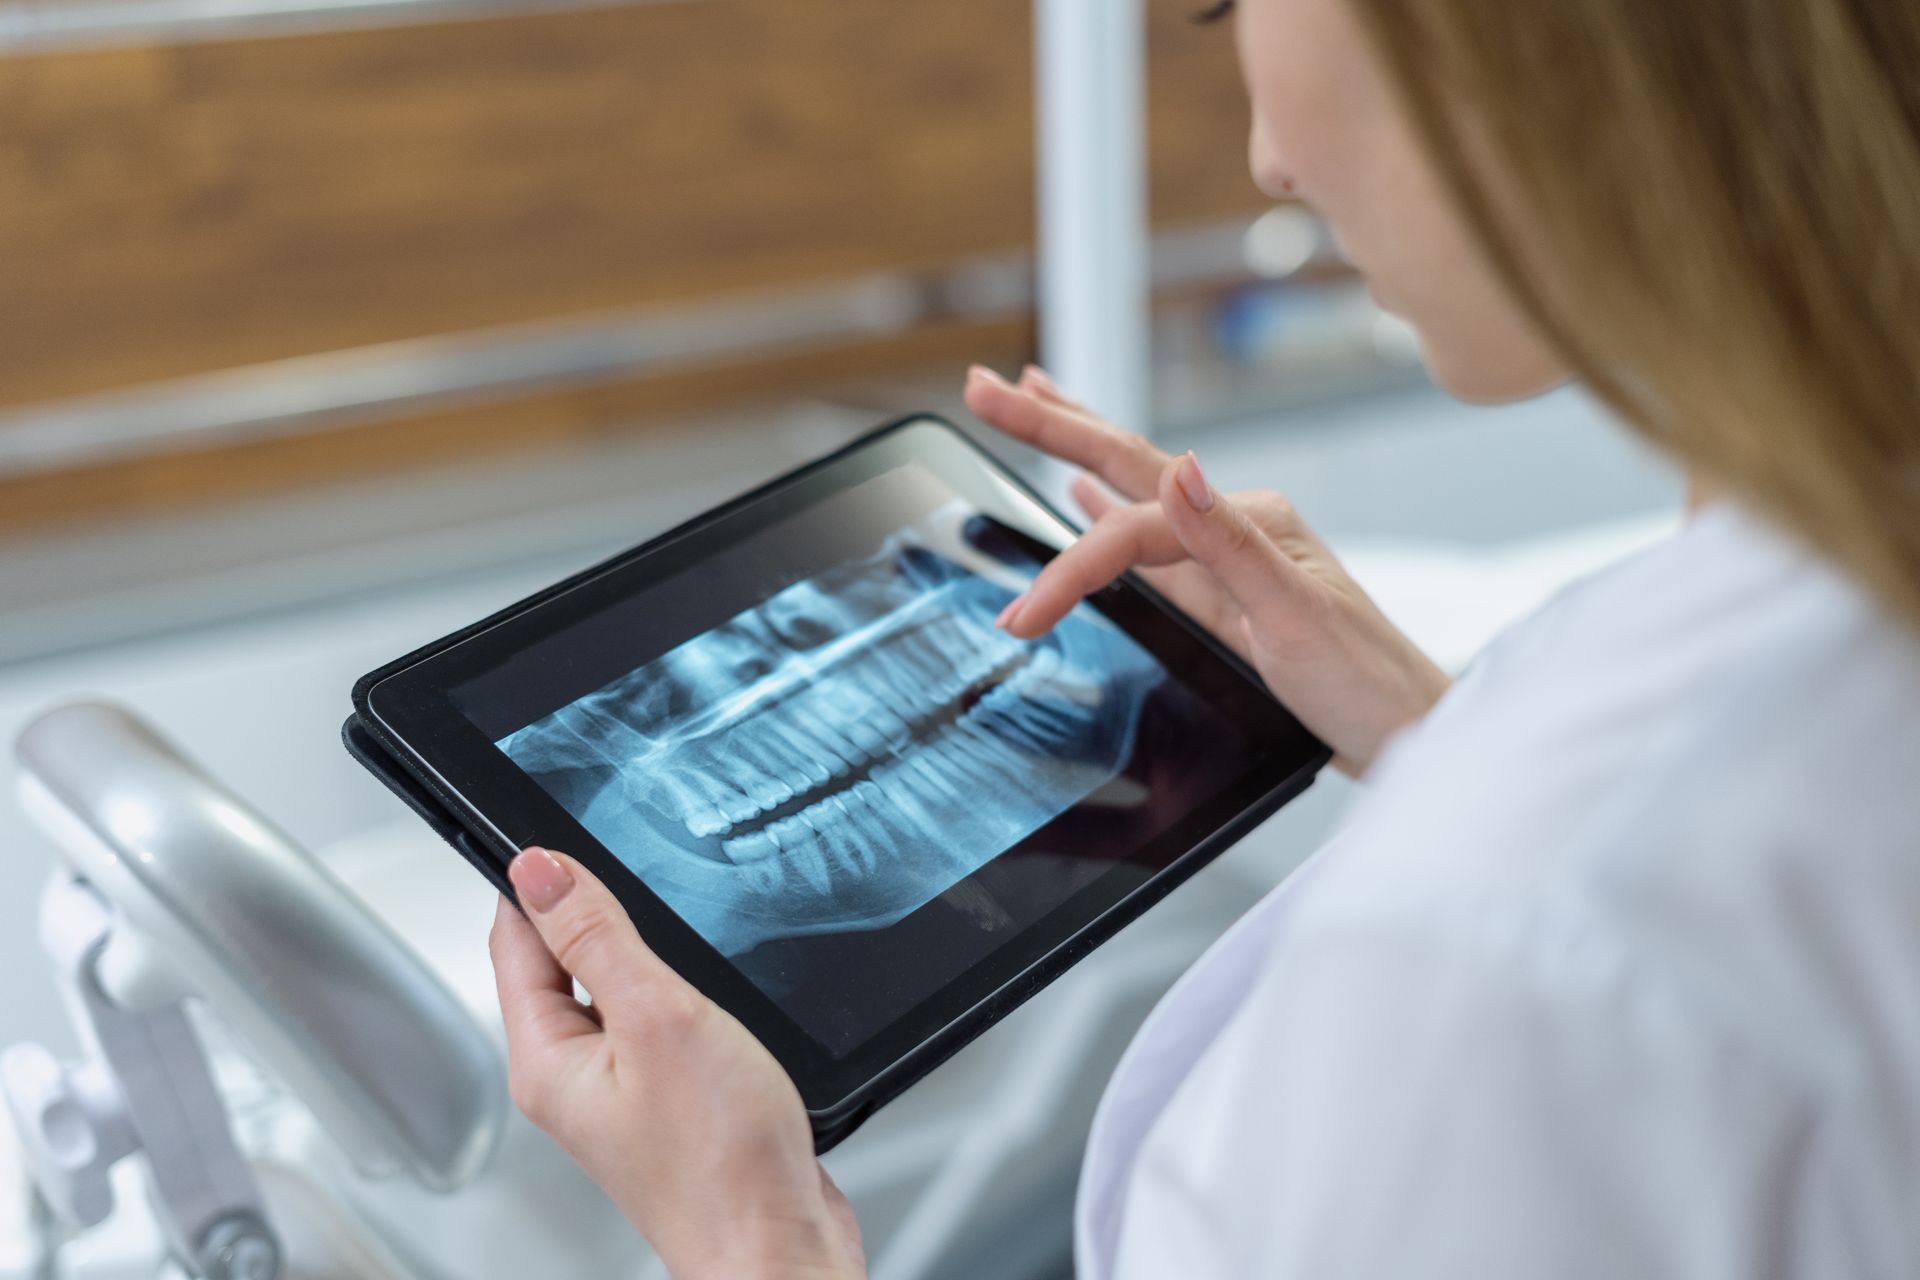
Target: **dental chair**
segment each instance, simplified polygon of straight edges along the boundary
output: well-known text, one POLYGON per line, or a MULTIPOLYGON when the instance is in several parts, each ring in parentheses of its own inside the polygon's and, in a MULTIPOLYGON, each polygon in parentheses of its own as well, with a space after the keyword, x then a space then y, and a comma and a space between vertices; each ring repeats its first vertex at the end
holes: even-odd
MULTIPOLYGON (((324 861, 304 850, 134 716, 112 706, 76 703, 41 716, 17 740, 20 801, 58 855, 40 907, 41 940, 82 1049, 74 1061, 27 1043, 0 1053, 0 1078, 40 1223, 38 1257, 0 1280, 121 1280, 157 1276, 214 1280, 655 1280, 664 1275, 632 1229, 567 1158, 506 1104, 501 1031, 484 947, 494 891, 409 817, 327 851, 324 861)), ((1168 983, 1258 888, 1231 877, 1202 877, 1130 932, 1130 945, 1104 949, 874 1119, 826 1161, 860 1213, 873 1274, 883 1280, 1056 1277, 1068 1274, 1068 1215, 1081 1141, 1101 1085, 1135 1026, 1168 983)))

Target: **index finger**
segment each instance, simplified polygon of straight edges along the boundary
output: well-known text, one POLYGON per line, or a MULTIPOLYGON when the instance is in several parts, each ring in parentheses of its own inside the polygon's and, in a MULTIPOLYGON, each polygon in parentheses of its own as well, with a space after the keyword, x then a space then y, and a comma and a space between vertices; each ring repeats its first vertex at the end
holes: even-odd
POLYGON ((975 366, 969 373, 964 393, 969 409, 988 424, 1048 454, 1091 471, 1124 496, 1137 500, 1151 499, 1157 492, 1158 476, 1170 457, 1139 436, 1120 430, 1087 413, 1014 386, 983 366, 975 366))
POLYGON ((1164 565, 1186 558, 1186 552, 1156 503, 1116 507, 1098 519, 1090 529, 1051 560, 1032 581, 1017 611, 1006 622, 1006 631, 1020 639, 1034 639, 1058 623, 1083 600, 1135 567, 1164 565))

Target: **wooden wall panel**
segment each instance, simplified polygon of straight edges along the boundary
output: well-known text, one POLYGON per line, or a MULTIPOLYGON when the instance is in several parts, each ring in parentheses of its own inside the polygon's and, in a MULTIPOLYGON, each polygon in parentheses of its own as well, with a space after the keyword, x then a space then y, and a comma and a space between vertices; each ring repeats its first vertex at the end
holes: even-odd
MULTIPOLYGON (((702 0, 680 3, 252 41, 34 56, 0 63, 0 406, 371 342, 953 259, 1028 243, 1032 221, 1030 20, 1025 0, 702 0)), ((1154 207, 1160 221, 1184 221, 1258 205, 1243 163, 1244 106, 1227 31, 1186 25, 1193 0, 1152 0, 1154 207)))
MULTIPOLYGON (((1026 0, 698 0, 693 2, 298 37, 0 59, 0 407, 363 344, 901 268, 916 269, 1029 245, 1033 220, 1030 19, 1026 0)), ((149 513, 488 453, 555 448, 732 403, 777 400, 909 371, 950 372, 977 358, 1008 366, 1032 352, 1029 317, 944 325, 846 347, 425 413, 319 434, 132 459, 48 476, 0 479, 0 535, 149 513)), ((1180 224, 1260 207, 1244 169, 1245 106, 1228 31, 1189 26, 1194 0, 1149 0, 1151 199, 1156 222, 1180 224)))
POLYGON ((106 521, 120 522, 227 501, 535 450, 588 457, 594 441, 719 408, 816 395, 833 399, 871 379, 885 379, 903 369, 936 370, 953 378, 956 390, 965 364, 980 360, 1010 371, 1033 350, 1032 324, 1023 318, 975 324, 934 324, 891 338, 819 352, 805 352, 486 404, 445 408, 400 419, 95 465, 54 475, 0 476, 0 538, 106 521))

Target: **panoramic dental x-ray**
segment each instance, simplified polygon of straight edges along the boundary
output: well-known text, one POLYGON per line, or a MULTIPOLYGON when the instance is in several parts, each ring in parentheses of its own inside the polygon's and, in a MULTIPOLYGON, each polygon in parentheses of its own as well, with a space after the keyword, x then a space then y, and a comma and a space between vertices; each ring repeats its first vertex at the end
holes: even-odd
POLYGON ((497 745, 723 954, 736 957, 772 940, 885 927, 912 913, 1113 779, 1131 755, 1143 703, 1165 673, 1148 653, 1085 605, 1039 642, 1022 642, 994 629, 993 618, 1024 584, 1004 567, 979 556, 981 573, 956 562, 965 544, 942 535, 967 514, 956 504, 855 558, 797 583, 498 741, 497 745))

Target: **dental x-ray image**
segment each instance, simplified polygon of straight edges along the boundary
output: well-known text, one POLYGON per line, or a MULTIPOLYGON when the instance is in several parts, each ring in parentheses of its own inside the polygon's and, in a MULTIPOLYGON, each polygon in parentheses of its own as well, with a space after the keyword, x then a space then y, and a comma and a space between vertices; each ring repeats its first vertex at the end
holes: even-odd
POLYGON ((996 614, 1024 585, 1024 567, 980 551, 977 515, 954 501, 857 557, 800 581, 496 742, 499 747, 720 952, 734 958, 790 940, 887 928, 942 895, 958 896, 975 921, 990 927, 997 909, 988 897, 965 898, 968 878, 1075 805, 1113 785, 1134 753, 1143 707, 1166 673, 1146 651, 1086 605, 1039 642, 1020 642, 993 628, 996 614))

